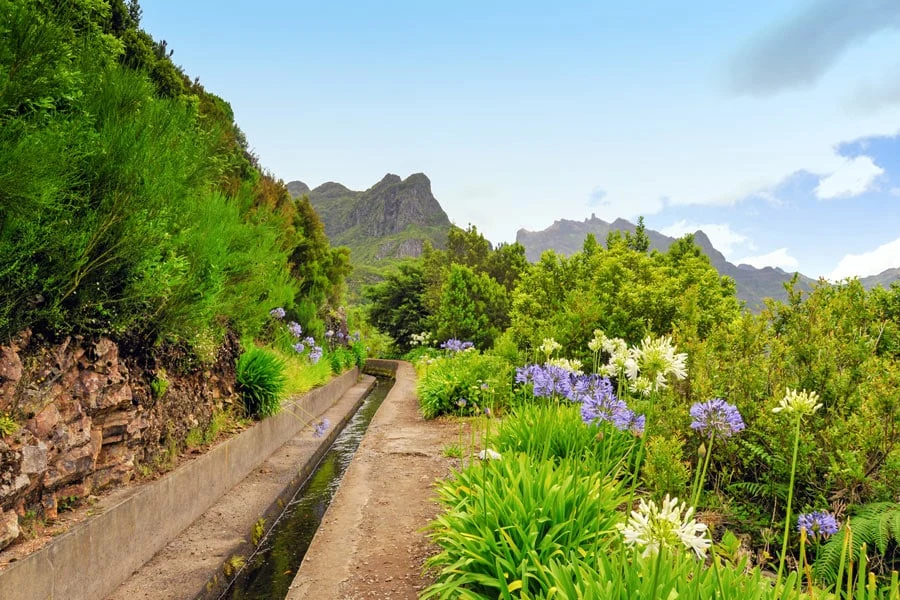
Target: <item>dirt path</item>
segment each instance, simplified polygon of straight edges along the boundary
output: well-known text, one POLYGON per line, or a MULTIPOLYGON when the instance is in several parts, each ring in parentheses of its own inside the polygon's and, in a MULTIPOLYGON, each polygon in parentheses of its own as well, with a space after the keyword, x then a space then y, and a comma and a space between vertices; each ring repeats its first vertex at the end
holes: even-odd
POLYGON ((458 425, 450 421, 424 421, 419 413, 415 390, 415 372, 408 363, 399 363, 395 385, 376 414, 309 549, 288 595, 289 600, 312 598, 345 599, 416 599, 420 591, 432 581, 422 574, 422 565, 436 550, 421 530, 438 512, 438 506, 434 501, 434 481, 447 475, 456 461, 442 455, 442 448, 457 441, 458 425))

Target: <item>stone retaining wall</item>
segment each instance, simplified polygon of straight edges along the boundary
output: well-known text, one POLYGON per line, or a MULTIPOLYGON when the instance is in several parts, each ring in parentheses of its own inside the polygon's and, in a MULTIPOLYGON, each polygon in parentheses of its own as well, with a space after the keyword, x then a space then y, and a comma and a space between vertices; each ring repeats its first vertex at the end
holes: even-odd
POLYGON ((142 486, 103 513, 77 526, 42 549, 0 571, 0 589, 4 600, 66 599, 71 600, 103 598, 203 513, 219 498, 304 427, 312 416, 322 413, 355 384, 359 376, 359 369, 353 369, 321 388, 314 390, 285 406, 278 415, 264 420, 202 456, 182 466, 155 482, 142 486))

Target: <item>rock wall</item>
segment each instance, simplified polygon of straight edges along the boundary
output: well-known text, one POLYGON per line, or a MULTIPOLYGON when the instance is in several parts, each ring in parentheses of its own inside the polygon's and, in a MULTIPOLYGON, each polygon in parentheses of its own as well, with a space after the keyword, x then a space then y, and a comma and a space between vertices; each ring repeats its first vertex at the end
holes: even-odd
POLYGON ((129 482, 139 464, 151 464, 182 446, 190 429, 208 426, 214 410, 235 399, 234 365, 239 349, 236 339, 230 336, 219 350, 214 365, 204 368, 192 367, 176 349, 160 349, 155 356, 131 351, 105 337, 90 341, 75 335, 56 343, 46 343, 26 330, 0 349, 0 413, 12 416, 22 427, 14 434, 0 437, 0 549, 18 537, 17 517, 32 511, 38 518, 55 519, 60 503, 82 498, 111 486, 129 482), (164 393, 154 392, 150 383, 164 379, 168 382, 164 393))

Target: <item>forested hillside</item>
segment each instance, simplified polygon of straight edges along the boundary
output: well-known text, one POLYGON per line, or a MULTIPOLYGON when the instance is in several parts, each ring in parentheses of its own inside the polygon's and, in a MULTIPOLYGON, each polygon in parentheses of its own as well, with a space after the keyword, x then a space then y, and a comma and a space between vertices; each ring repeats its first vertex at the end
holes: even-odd
POLYGON ((151 344, 166 339, 200 350, 217 346, 228 326, 245 335, 258 333, 273 307, 285 307, 309 332, 322 331, 322 316, 338 304, 348 263, 348 252, 330 248, 322 225, 307 201, 292 199, 285 185, 264 172, 253 156, 227 102, 208 91, 176 65, 165 41, 156 41, 140 28, 141 10, 137 2, 90 0, 0 0, 0 339, 29 327, 52 338, 69 333, 125 335, 151 344))

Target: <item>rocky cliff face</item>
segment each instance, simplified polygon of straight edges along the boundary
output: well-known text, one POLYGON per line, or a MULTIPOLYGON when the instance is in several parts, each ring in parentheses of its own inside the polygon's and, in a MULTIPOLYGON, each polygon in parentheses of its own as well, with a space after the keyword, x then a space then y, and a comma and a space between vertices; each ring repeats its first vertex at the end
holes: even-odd
POLYGON ((333 245, 345 245, 351 248, 353 261, 358 264, 371 264, 387 259, 419 255, 426 240, 438 246, 442 245, 450 226, 450 220, 432 193, 430 179, 420 172, 403 179, 390 173, 366 191, 353 191, 338 183, 328 182, 306 192, 297 192, 307 187, 301 182, 288 183, 288 190, 296 196, 307 193, 310 201, 324 223, 326 232, 333 245))
POLYGON ((216 363, 205 370, 185 370, 177 364, 177 352, 169 354, 165 363, 139 356, 123 356, 120 346, 106 337, 93 341, 71 336, 56 344, 46 344, 26 330, 0 349, 0 413, 14 415, 25 425, 14 433, 0 438, 0 549, 18 536, 17 517, 31 511, 44 519, 54 519, 61 501, 71 502, 108 487, 131 480, 138 464, 152 464, 173 447, 180 447, 190 429, 207 426, 215 409, 236 399, 233 365, 239 350, 235 339, 229 339, 219 352, 216 363), (163 377, 169 383, 164 392, 154 394, 150 383, 163 377))

